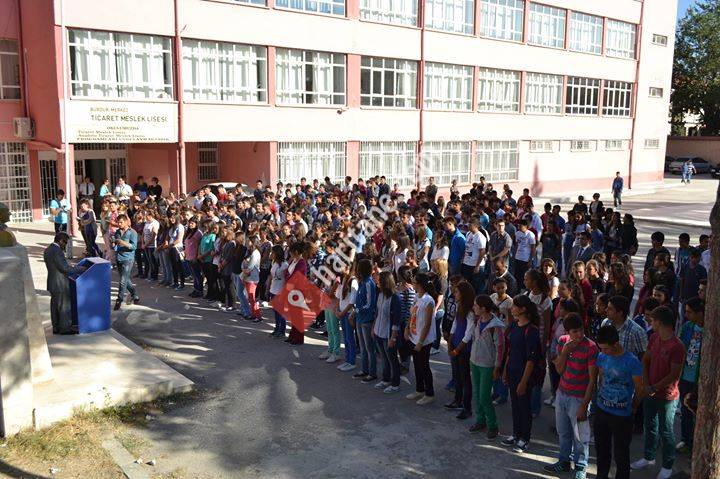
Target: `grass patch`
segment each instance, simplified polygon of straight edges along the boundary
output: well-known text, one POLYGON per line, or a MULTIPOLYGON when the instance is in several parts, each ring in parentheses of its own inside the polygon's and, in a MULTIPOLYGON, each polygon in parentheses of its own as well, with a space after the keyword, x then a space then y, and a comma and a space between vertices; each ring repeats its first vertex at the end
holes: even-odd
POLYGON ((137 458, 142 456, 149 445, 148 442, 138 435, 130 431, 118 431, 115 435, 115 437, 122 446, 132 455, 137 458))

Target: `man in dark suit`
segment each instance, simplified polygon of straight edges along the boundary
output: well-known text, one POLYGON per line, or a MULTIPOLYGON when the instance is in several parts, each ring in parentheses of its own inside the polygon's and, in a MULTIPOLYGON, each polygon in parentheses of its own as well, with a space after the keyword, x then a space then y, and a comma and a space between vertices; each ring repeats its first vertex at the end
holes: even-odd
POLYGON ((72 323, 70 289, 68 275, 76 271, 66 260, 65 251, 69 238, 68 233, 60 232, 55 235, 54 242, 44 250, 43 257, 48 272, 47 281, 47 289, 51 295, 51 320, 54 334, 77 334, 77 329, 72 323))
POLYGON ((581 261, 584 263, 590 260, 595 252, 591 245, 591 234, 584 230, 579 236, 580 244, 572 248, 570 256, 570 267, 576 261, 581 261))

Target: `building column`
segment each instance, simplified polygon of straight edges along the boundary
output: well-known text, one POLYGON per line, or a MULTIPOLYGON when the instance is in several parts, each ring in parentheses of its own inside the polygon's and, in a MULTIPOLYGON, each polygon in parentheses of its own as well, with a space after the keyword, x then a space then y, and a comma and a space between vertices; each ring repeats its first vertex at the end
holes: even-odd
POLYGON ((346 15, 348 19, 356 20, 360 18, 360 0, 346 0, 346 15))
POLYGON ((270 45, 267 49, 267 99, 270 106, 276 105, 276 48, 270 45))
POLYGON ((28 158, 29 172, 30 176, 29 181, 31 193, 31 202, 32 216, 33 220, 39 220, 43 219, 42 210, 43 206, 42 201, 42 194, 41 175, 37 150, 28 150, 28 158))
POLYGON ((361 83, 360 79, 361 75, 361 55, 348 54, 347 57, 346 82, 347 88, 347 98, 346 103, 348 108, 359 108, 361 104, 361 83))
POLYGON ((359 178, 360 172, 359 159, 360 145, 360 141, 348 141, 346 144, 346 176, 350 176, 354 179, 359 178))
POLYGON ((279 179, 278 156, 278 143, 275 141, 271 141, 269 144, 269 184, 273 188, 274 188, 279 179))

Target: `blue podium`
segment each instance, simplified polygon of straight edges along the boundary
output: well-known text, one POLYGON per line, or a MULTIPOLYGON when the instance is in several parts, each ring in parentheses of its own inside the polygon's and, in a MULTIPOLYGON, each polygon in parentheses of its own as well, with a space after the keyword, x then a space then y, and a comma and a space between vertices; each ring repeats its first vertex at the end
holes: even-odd
POLYGON ((101 258, 92 257, 84 259, 77 264, 86 270, 70 276, 72 319, 81 334, 109 330, 111 325, 110 316, 111 272, 111 266, 110 262, 101 258))

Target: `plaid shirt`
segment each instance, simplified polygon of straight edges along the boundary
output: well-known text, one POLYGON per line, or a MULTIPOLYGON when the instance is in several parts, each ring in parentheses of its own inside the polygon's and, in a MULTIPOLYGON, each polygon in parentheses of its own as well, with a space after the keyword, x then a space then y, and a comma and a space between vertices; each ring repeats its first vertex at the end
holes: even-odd
MULTIPOLYGON (((626 320, 622 326, 618 330, 619 340, 624 350, 632 353, 639 357, 642 354, 647 351, 648 343, 648 339, 647 334, 643 327, 631 320, 626 320)), ((607 318, 603 321, 602 326, 613 325, 613 323, 607 318)))

